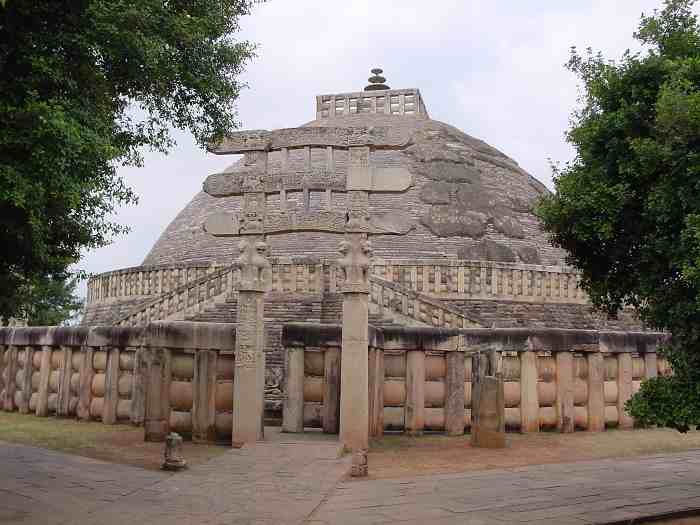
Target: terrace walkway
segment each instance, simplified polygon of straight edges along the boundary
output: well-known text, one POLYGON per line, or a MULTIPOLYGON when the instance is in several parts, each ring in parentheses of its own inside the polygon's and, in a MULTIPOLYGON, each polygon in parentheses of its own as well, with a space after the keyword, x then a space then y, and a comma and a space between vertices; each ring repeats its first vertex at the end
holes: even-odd
POLYGON ((338 459, 338 443, 321 435, 295 437, 270 432, 270 442, 251 448, 231 451, 207 463, 174 475, 111 464, 31 447, 0 443, 0 524, 158 525, 163 524, 304 524, 325 525, 394 523, 398 524, 475 525, 518 523, 584 524, 625 522, 640 517, 700 508, 700 451, 623 459, 590 461, 445 475, 435 475, 389 480, 356 481, 343 478, 349 467, 347 459, 338 459))

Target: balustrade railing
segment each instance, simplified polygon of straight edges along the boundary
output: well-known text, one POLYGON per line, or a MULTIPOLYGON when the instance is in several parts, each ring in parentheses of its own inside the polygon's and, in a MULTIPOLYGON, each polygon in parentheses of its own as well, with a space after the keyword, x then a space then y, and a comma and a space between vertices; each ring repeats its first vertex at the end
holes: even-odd
MULTIPOLYGON (((472 403, 472 353, 483 352, 495 361, 495 370, 504 376, 505 429, 526 432, 549 430, 572 433, 576 430, 603 431, 607 428, 632 429, 635 423, 626 410, 626 403, 646 379, 672 374, 666 357, 657 355, 657 348, 668 338, 664 333, 616 332, 556 329, 496 329, 474 328, 459 330, 409 327, 387 327, 370 330, 368 343, 369 361, 369 427, 371 436, 381 436, 385 430, 419 433, 426 430, 460 434, 470 430, 472 403)), ((286 397, 283 426, 287 431, 300 432, 305 428, 321 428, 326 432, 338 432, 337 413, 340 390, 338 367, 342 367, 341 326, 306 323, 284 324, 282 342, 286 352, 286 397)))
POLYGON ((85 421, 98 420, 105 424, 126 423, 145 425, 146 440, 161 440, 170 429, 190 436, 195 440, 214 441, 231 435, 234 405, 233 401, 235 325, 208 323, 154 323, 137 327, 54 327, 0 328, 0 409, 44 417, 51 416, 74 417, 85 421))
POLYGON ((390 317, 397 314, 401 317, 411 319, 421 324, 441 328, 465 328, 479 326, 479 323, 466 317, 459 310, 420 293, 410 290, 399 284, 388 281, 375 275, 370 277, 370 300, 377 308, 377 314, 386 314, 390 317))
MULTIPOLYGON (((404 289, 440 299, 485 299, 506 301, 586 304, 588 297, 579 287, 579 273, 567 268, 509 263, 494 263, 485 261, 437 260, 388 260, 376 259, 372 266, 372 274, 385 280, 399 285, 404 289)), ((115 271, 93 277, 88 284, 88 304, 117 299, 162 295, 171 292, 187 283, 196 281, 219 270, 222 266, 183 265, 170 267, 146 267, 115 271)), ((332 261, 315 260, 291 261, 284 258, 272 258, 272 290, 282 292, 335 293, 339 288, 339 271, 332 261)))

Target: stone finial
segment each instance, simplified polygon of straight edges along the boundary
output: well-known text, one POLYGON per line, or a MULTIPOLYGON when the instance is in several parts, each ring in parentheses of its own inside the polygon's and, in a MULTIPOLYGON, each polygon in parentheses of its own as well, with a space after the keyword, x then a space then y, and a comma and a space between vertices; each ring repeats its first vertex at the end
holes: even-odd
POLYGON ((371 83, 365 87, 363 91, 386 90, 391 88, 385 84, 386 78, 382 76, 383 70, 379 68, 375 68, 371 70, 372 76, 367 79, 371 83))
POLYGON ((247 236, 240 241, 239 245, 240 255, 238 261, 241 272, 240 290, 255 290, 264 291, 268 288, 268 284, 271 265, 267 258, 268 254, 268 246, 264 241, 256 240, 254 236, 247 236))
POLYGON ((337 262, 343 274, 344 280, 342 287, 343 291, 354 292, 361 292, 366 293, 369 288, 369 274, 372 252, 371 243, 360 234, 350 234, 349 237, 342 241, 339 246, 339 252, 341 256, 337 262))

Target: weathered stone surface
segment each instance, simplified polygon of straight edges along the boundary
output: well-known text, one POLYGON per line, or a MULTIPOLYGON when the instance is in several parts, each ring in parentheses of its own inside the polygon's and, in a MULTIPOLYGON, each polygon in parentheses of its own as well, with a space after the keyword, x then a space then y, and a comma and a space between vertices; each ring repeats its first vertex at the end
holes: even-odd
POLYGON ((393 210, 388 212, 370 216, 370 232, 376 234, 406 234, 416 227, 414 221, 410 213, 400 210, 393 210))
POLYGON ((516 252, 521 262, 528 264, 541 264, 541 259, 538 251, 536 247, 532 246, 521 246, 516 249, 516 252))
POLYGON ((459 251, 459 257, 468 260, 484 260, 500 262, 516 262, 516 257, 512 250, 507 246, 494 241, 487 240, 483 240, 471 246, 466 247, 459 251))
POLYGON ((464 237, 481 238, 486 232, 487 216, 481 213, 458 208, 450 205, 436 205, 431 208, 425 216, 421 217, 421 223, 437 235, 443 237, 464 237))
POLYGON ((459 187, 458 185, 444 182, 429 182, 422 188, 420 197, 423 202, 430 204, 450 204, 452 197, 452 195, 456 193, 459 187))

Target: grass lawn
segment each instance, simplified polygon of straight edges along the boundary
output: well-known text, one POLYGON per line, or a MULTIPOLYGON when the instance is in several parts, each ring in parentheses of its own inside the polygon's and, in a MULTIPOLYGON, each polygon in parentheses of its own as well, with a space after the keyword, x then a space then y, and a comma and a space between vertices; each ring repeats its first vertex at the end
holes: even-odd
MULTIPOLYGON (((143 428, 129 425, 105 425, 99 422, 84 422, 73 419, 49 417, 44 418, 16 413, 0 412, 0 441, 16 443, 50 449, 117 463, 128 464, 150 469, 160 469, 164 447, 162 443, 146 443, 143 439, 143 428)), ((201 463, 226 452, 227 447, 205 444, 184 443, 183 454, 190 465, 201 463)))

